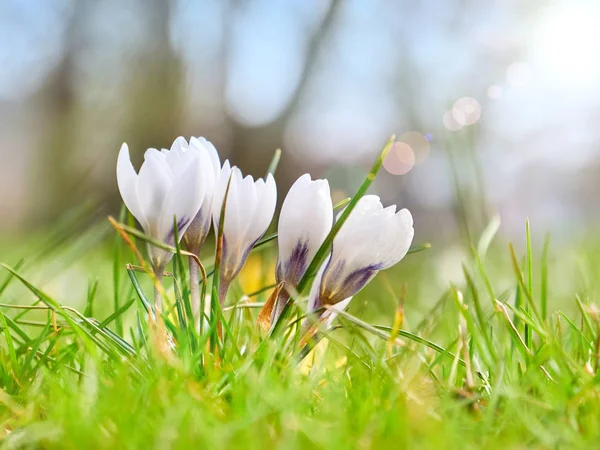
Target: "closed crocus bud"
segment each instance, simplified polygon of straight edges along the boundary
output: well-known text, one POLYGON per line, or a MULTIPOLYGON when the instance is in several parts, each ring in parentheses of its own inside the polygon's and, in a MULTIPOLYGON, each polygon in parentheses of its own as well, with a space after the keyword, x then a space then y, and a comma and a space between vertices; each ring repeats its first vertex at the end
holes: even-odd
POLYGON ((221 168, 220 160, 217 151, 211 142, 202 137, 197 138, 191 137, 189 144, 189 150, 198 154, 200 166, 200 175, 203 181, 206 194, 198 212, 186 232, 183 238, 188 250, 196 254, 198 254, 210 231, 212 223, 212 205, 213 195, 218 175, 221 168))
MULTIPOLYGON (((199 153, 188 151, 187 141, 179 137, 173 144, 171 150, 148 149, 145 153, 143 162, 138 175, 131 162, 127 144, 123 144, 119 153, 117 164, 117 180, 120 193, 126 206, 143 228, 145 233, 152 238, 172 246, 174 245, 174 218, 176 218, 179 237, 183 235, 198 212, 205 195, 203 179, 200 175, 199 153)), ((173 255, 168 251, 149 245, 149 257, 155 273, 160 276, 164 268, 173 255)))
POLYGON ((212 207, 215 230, 218 232, 223 201, 229 184, 223 228, 223 237, 220 273, 221 273, 219 299, 223 304, 229 286, 231 282, 243 267, 252 248, 265 233, 272 219, 275 210, 277 198, 277 191, 275 181, 270 173, 265 180, 261 179, 255 180, 250 176, 243 177, 241 171, 236 167, 231 168, 227 160, 220 171, 215 190, 212 207))
POLYGON ((325 305, 347 306, 349 299, 356 294, 380 271, 391 267, 399 262, 408 252, 414 236, 413 221, 410 212, 405 208, 396 213, 396 206, 383 207, 378 196, 371 195, 361 198, 333 241, 332 251, 329 261, 325 264, 316 280, 308 310, 315 310, 325 305))
POLYGON ((285 282, 284 287, 281 291, 273 312, 272 323, 278 318, 289 299, 289 292, 287 288, 295 289, 303 276, 308 266, 331 229, 333 220, 333 206, 331 201, 329 183, 325 180, 317 180, 311 181, 310 175, 304 174, 291 187, 283 203, 278 225, 278 241, 279 255, 276 274, 277 282, 285 282))

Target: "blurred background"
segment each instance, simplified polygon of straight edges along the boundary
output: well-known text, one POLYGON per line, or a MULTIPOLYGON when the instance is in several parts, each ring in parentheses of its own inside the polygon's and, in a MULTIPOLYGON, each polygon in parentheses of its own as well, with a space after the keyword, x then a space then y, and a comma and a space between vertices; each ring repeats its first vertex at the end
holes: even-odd
POLYGON ((1 0, 0 5, 0 233, 5 241, 33 230, 46 230, 80 205, 88 205, 99 220, 118 212, 120 203, 115 178, 116 155, 122 142, 128 142, 138 166, 147 147, 169 147, 176 136, 204 135, 214 143, 223 156, 255 176, 263 175, 276 147, 284 151, 276 177, 282 194, 302 172, 329 178, 337 200, 352 194, 390 134, 399 137, 374 188, 384 202, 409 207, 415 216, 418 242, 478 235, 496 212, 502 217, 502 232, 513 238, 522 237, 526 216, 532 220, 534 233, 552 232, 559 239, 590 228, 600 219, 597 198, 600 164, 600 50, 600 3, 596 1, 443 0, 405 1, 345 0, 172 0, 1 0))

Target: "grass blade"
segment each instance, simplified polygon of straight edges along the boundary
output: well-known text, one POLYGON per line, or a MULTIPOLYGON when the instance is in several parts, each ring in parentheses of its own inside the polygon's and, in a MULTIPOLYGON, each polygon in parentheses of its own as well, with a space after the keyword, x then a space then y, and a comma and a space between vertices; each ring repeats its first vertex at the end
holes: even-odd
POLYGON ((265 175, 270 175, 268 174, 274 175, 276 171, 280 161, 282 151, 280 150, 282 149, 276 149, 273 156, 271 161, 268 167, 267 174, 265 175))

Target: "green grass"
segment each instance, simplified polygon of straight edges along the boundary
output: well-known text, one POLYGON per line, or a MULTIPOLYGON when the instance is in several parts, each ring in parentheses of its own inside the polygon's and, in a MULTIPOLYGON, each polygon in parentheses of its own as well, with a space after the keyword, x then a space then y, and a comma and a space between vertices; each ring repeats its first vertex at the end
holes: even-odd
MULTIPOLYGON (((499 235, 500 220, 493 217, 480 233, 470 228, 452 280, 443 279, 440 263, 455 246, 433 243, 431 250, 420 246, 395 268, 382 273, 354 299, 348 311, 340 315, 333 330, 319 333, 309 347, 299 340, 297 324, 303 297, 269 335, 256 327, 257 313, 270 294, 270 279, 276 252, 272 234, 253 252, 266 282, 252 293, 242 284, 233 284, 226 309, 215 308, 200 334, 195 333, 190 313, 187 265, 179 247, 166 280, 165 325, 174 343, 173 352, 157 353, 147 319, 152 297, 152 280, 145 272, 130 265, 138 264, 132 252, 105 221, 76 234, 73 221, 66 221, 48 236, 28 238, 25 246, 5 242, 0 280, 0 448, 183 448, 478 448, 595 448, 600 442, 600 313, 593 305, 600 291, 597 273, 600 253, 592 238, 551 245, 549 240, 538 243, 528 223, 523 225, 524 243, 512 246, 499 235), (221 318, 222 332, 218 334, 217 317, 221 318)), ((208 298, 212 284, 214 256, 208 243, 204 262, 208 275, 208 298)), ((143 235, 131 236, 142 247, 143 235)))

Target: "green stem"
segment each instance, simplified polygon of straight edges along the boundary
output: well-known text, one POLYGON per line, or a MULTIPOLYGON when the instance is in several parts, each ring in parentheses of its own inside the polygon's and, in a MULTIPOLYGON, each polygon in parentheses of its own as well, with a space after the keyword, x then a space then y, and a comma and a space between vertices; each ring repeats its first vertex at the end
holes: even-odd
MULTIPOLYGON (((156 285, 154 287, 154 305, 155 313, 158 318, 162 313, 162 295, 160 291, 156 285)), ((162 285, 163 273, 162 267, 154 272, 156 279, 158 284, 162 285)))
POLYGON ((190 283, 190 293, 191 305, 194 323, 196 332, 199 333, 200 331, 200 324, 202 319, 201 300, 200 290, 199 283, 199 267, 194 257, 189 257, 190 283))

